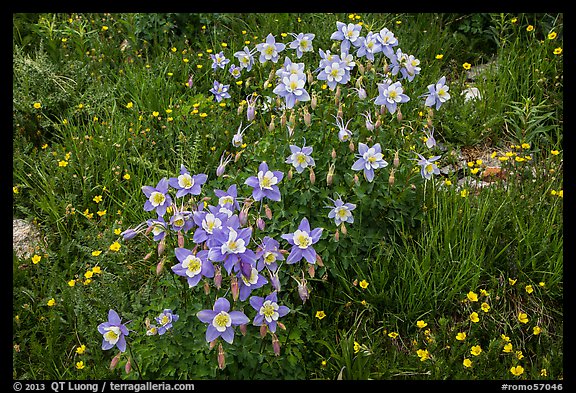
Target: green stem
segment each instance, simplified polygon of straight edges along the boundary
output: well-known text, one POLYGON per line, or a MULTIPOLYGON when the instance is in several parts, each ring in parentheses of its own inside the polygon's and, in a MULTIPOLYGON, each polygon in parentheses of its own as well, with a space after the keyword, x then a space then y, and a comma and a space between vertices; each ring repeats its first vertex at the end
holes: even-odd
POLYGON ((130 345, 127 340, 127 346, 130 354, 130 358, 133 359, 135 367, 136 367, 139 377, 140 380, 142 380, 142 373, 139 366, 137 361, 133 354, 132 349, 130 345))

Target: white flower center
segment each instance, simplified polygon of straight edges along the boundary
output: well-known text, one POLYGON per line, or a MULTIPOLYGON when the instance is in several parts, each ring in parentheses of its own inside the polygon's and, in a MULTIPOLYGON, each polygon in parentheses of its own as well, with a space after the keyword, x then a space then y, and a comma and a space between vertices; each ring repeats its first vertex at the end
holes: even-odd
POLYGON ((276 261, 276 256, 274 253, 270 252, 266 252, 264 255, 264 262, 269 265, 276 261))
POLYGON ((259 311, 259 314, 264 316, 267 322, 277 321, 279 317, 279 313, 277 311, 279 308, 278 304, 269 300, 266 300, 263 304, 259 311))
POLYGON ((220 219, 216 217, 211 213, 207 213, 202 223, 202 227, 207 233, 212 234, 214 229, 216 228, 220 229, 222 227, 222 223, 220 219))
POLYGON ((163 204, 164 203, 166 198, 164 194, 160 192, 155 191, 151 193, 149 200, 154 207, 156 207, 163 204))
POLYGON ((121 334, 120 329, 119 327, 113 326, 104 329, 108 331, 102 337, 108 342, 113 345, 116 344, 119 339, 121 334))
POLYGON ((227 312, 223 311, 219 312, 214 318, 212 322, 212 324, 219 332, 223 332, 227 329, 226 328, 231 326, 231 318, 227 312))
POLYGON ((231 253, 235 254, 242 253, 246 251, 245 242, 242 238, 238 239, 237 236, 237 232, 232 229, 231 228, 228 239, 221 247, 221 254, 231 253))
POLYGON ((186 270, 186 275, 189 277, 193 277, 199 274, 201 270, 202 262, 199 258, 193 255, 189 255, 191 256, 186 257, 184 261, 183 260, 182 265, 186 270))
POLYGON ((304 249, 308 248, 312 243, 312 239, 308 233, 299 229, 294 232, 293 239, 294 242, 299 248, 304 249))
POLYGON ((262 170, 258 172, 258 176, 259 184, 261 189, 272 189, 272 186, 277 184, 278 180, 276 176, 274 176, 273 172, 269 171, 268 170, 265 174, 262 170))

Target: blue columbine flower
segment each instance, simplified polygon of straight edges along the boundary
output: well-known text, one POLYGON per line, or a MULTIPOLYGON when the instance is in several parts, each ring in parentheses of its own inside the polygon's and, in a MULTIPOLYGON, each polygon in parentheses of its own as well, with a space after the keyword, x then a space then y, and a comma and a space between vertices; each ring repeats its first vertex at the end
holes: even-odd
POLYGON ((435 105, 435 109, 438 110, 443 103, 450 99, 449 88, 446 84, 446 76, 442 76, 436 84, 431 84, 427 86, 429 92, 426 96, 425 106, 431 107, 435 105))
POLYGON ((394 54, 393 48, 398 45, 398 40, 391 31, 384 27, 378 34, 377 38, 380 42, 382 47, 382 52, 389 58, 393 58, 394 54))
POLYGON ((207 309, 199 311, 196 315, 201 322, 208 324, 205 338, 207 342, 211 342, 220 337, 230 344, 233 344, 234 334, 233 326, 245 324, 249 322, 249 318, 243 313, 239 311, 230 311, 230 302, 224 298, 218 298, 215 302, 212 310, 207 309))
POLYGON ((126 341, 125 336, 130 335, 126 325, 121 323, 121 319, 116 311, 110 309, 108 315, 108 321, 98 325, 97 330, 103 335, 102 348, 104 350, 108 350, 116 346, 121 352, 125 352, 126 348, 126 341))
POLYGON ((335 40, 341 41, 341 52, 349 52, 351 44, 357 46, 357 41, 360 35, 360 32, 363 25, 350 23, 346 24, 342 22, 338 21, 336 23, 337 31, 331 34, 330 39, 335 40))
POLYGON ((192 229, 194 225, 193 216, 193 212, 190 211, 180 210, 174 205, 173 208, 173 214, 170 218, 169 222, 175 232, 182 230, 185 232, 187 232, 192 229))
POLYGON ((232 64, 229 69, 229 73, 236 79, 238 79, 241 75, 242 68, 233 64, 232 64))
POLYGON ((349 140, 352 136, 352 132, 348 129, 348 125, 352 119, 351 117, 346 124, 344 124, 344 120, 339 116, 334 116, 336 121, 336 124, 339 130, 338 135, 338 137, 341 142, 345 142, 349 140))
POLYGON ((267 198, 274 201, 281 201, 281 195, 277 185, 283 178, 283 173, 279 171, 270 171, 266 162, 262 162, 259 166, 259 170, 257 176, 250 176, 245 182, 245 184, 253 188, 252 196, 255 201, 259 201, 266 197, 267 198))
POLYGON ((243 50, 235 52, 234 55, 238 60, 239 61, 239 65, 241 69, 246 68, 247 71, 250 71, 254 63, 253 51, 257 50, 254 47, 251 51, 245 46, 243 50))
POLYGON ((238 273, 239 293, 239 297, 240 301, 246 300, 250 295, 253 290, 261 287, 268 283, 268 280, 262 275, 261 275, 256 267, 252 266, 251 269, 250 274, 247 276, 242 273, 238 273))
POLYGON ((311 229, 307 218, 303 218, 298 228, 295 232, 281 235, 282 238, 288 241, 288 243, 292 245, 292 248, 290 253, 286 260, 287 264, 293 264, 299 262, 303 257, 309 264, 315 264, 316 260, 316 252, 312 245, 318 242, 322 234, 323 228, 316 228, 312 230, 311 229))
POLYGON ((336 227, 337 226, 344 222, 353 223, 354 219, 351 212, 356 208, 356 205, 351 203, 344 203, 340 197, 336 200, 332 200, 333 204, 332 208, 328 215, 328 218, 334 219, 336 227))
POLYGON ((305 34, 300 32, 297 36, 295 33, 290 33, 296 39, 289 44, 289 48, 296 49, 297 58, 301 58, 304 52, 308 52, 313 50, 312 40, 315 38, 315 34, 311 33, 305 34))
POLYGON ((251 306, 257 311, 257 315, 254 318, 253 325, 258 326, 267 325, 269 330, 273 333, 276 331, 278 319, 288 314, 291 310, 287 307, 278 305, 277 292, 275 291, 263 298, 259 296, 252 296, 249 301, 251 306))
POLYGON ((222 51, 218 53, 210 55, 213 62, 212 66, 213 70, 219 68, 224 69, 226 65, 231 61, 225 57, 223 52, 222 51))
POLYGON ((426 146, 429 148, 433 148, 435 145, 436 147, 436 141, 433 135, 434 133, 434 128, 428 129, 427 127, 423 130, 426 136, 426 141, 425 139, 426 146))
POLYGON ((369 182, 372 182, 374 175, 374 170, 385 167, 389 164, 383 159, 383 156, 381 152, 381 148, 379 143, 374 144, 370 149, 366 144, 360 142, 358 148, 357 161, 353 164, 352 169, 358 171, 363 169, 365 177, 369 182))
POLYGON ((217 207, 212 206, 208 206, 208 211, 202 210, 198 210, 193 213, 193 219, 197 227, 193 237, 193 241, 198 244, 200 244, 208 240, 212 237, 214 230, 222 228, 226 223, 229 217, 225 212, 221 212, 217 207))
POLYGON ((217 81, 214 81, 213 86, 213 88, 209 90, 212 94, 213 93, 215 98, 217 102, 219 102, 226 98, 231 98, 231 96, 228 92, 230 85, 225 85, 217 81))
POLYGON ((374 102, 377 105, 386 105, 388 111, 392 114, 396 111, 398 104, 407 102, 411 99, 407 95, 403 93, 403 87, 399 81, 392 83, 388 78, 384 83, 377 83, 379 94, 375 99, 374 102))
POLYGON ((168 206, 172 205, 172 200, 168 192, 169 180, 163 177, 158 183, 156 187, 146 186, 142 186, 142 190, 145 195, 148 199, 144 205, 144 211, 150 211, 155 210, 159 216, 164 216, 165 213, 168 206))
POLYGON ((168 228, 166 223, 162 216, 159 216, 155 219, 149 219, 146 221, 148 226, 148 230, 146 231, 151 231, 153 235, 153 240, 158 241, 162 240, 166 236, 166 232, 168 228))
POLYGON ((232 141, 232 145, 235 147, 240 147, 243 143, 243 135, 247 128, 249 128, 252 123, 248 124, 245 128, 242 129, 242 121, 240 125, 237 130, 237 131, 233 136, 232 141))
POLYGON ((321 70, 318 74, 317 77, 318 80, 325 80, 330 90, 334 90, 337 84, 346 84, 350 79, 350 72, 347 63, 342 61, 338 55, 330 55, 331 61, 327 61, 327 59, 321 60, 320 64, 321 70))
POLYGON ((266 235, 262 240, 262 241, 256 252, 257 264, 256 266, 259 272, 265 267, 272 272, 276 271, 278 267, 277 261, 281 261, 285 259, 283 254, 279 251, 279 242, 276 240, 266 235))
POLYGON ((285 159, 285 163, 292 164, 298 173, 302 173, 306 167, 315 167, 315 162, 311 156, 313 149, 311 146, 304 146, 301 148, 295 145, 290 145, 291 155, 285 159))
POLYGON ((171 309, 164 309, 162 313, 154 319, 160 324, 157 327, 157 334, 162 335, 169 329, 172 328, 172 322, 176 322, 179 318, 179 316, 173 313, 171 309))
POLYGON ((278 85, 274 88, 273 93, 277 94, 280 97, 285 99, 286 108, 290 109, 293 108, 296 103, 302 101, 310 101, 310 94, 305 90, 304 86, 306 82, 306 78, 304 74, 292 74, 289 76, 284 76, 278 85))
POLYGON ((189 287, 193 287, 196 286, 202 277, 214 277, 215 272, 214 267, 210 261, 208 261, 208 250, 202 250, 195 253, 185 248, 175 248, 175 255, 179 263, 171 267, 172 271, 179 276, 186 277, 189 287))
POLYGON ((356 53, 357 57, 362 57, 366 56, 367 60, 374 61, 374 54, 381 52, 382 48, 381 44, 378 38, 380 36, 369 31, 366 37, 358 37, 358 49, 356 53))
POLYGON ((282 43, 276 43, 275 37, 270 33, 269 33, 264 43, 257 44, 256 48, 260 53, 259 61, 263 64, 269 61, 276 63, 279 57, 279 53, 285 49, 286 45, 282 43))
POLYGON ((236 210, 240 210, 239 202, 237 200, 238 195, 237 194, 237 188, 236 184, 230 185, 226 191, 216 189, 214 191, 215 195, 219 198, 218 201, 218 206, 225 208, 233 212, 236 210))
POLYGON ((240 272, 245 276, 250 276, 252 266, 256 265, 256 257, 255 252, 247 248, 252 234, 252 228, 242 228, 227 226, 220 229, 215 229, 213 235, 206 244, 209 248, 208 257, 211 261, 218 262, 223 262, 224 267, 229 274, 233 271, 240 272))
POLYGON ((432 175, 436 175, 440 174, 440 170, 434 162, 434 161, 438 160, 441 156, 435 156, 427 159, 419 153, 414 153, 418 155, 419 159, 417 163, 421 166, 421 176, 426 180, 431 179, 432 175))
POLYGON ((180 175, 177 177, 170 178, 168 182, 170 186, 177 190, 176 195, 174 195, 178 198, 187 195, 199 195, 201 192, 201 187, 207 180, 207 174, 199 174, 192 176, 184 165, 181 165, 180 171, 180 175))

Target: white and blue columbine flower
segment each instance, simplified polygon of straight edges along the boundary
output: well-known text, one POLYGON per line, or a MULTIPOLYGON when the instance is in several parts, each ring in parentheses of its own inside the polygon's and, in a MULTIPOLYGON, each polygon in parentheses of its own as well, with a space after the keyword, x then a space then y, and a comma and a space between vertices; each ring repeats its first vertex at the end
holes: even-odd
POLYGON ((304 86, 306 82, 306 78, 304 74, 299 74, 295 73, 283 77, 278 85, 272 91, 280 97, 285 99, 286 108, 290 109, 293 108, 296 103, 302 101, 310 101, 310 94, 305 90, 304 86))
POLYGON ((307 167, 311 167, 315 166, 315 161, 311 156, 313 149, 311 146, 304 146, 301 148, 295 145, 290 145, 291 156, 287 157, 285 163, 292 164, 298 173, 302 173, 307 167))
POLYGON ((381 44, 382 52, 389 58, 393 58, 394 54, 393 48, 398 45, 398 40, 391 31, 386 28, 384 28, 379 32, 377 37, 381 44))
POLYGON ((414 153, 417 154, 419 159, 417 162, 421 167, 421 176, 426 180, 431 179, 432 175, 439 175, 440 171, 434 161, 438 160, 441 156, 435 156, 428 159, 418 153, 414 153))
POLYGON ((234 53, 234 57, 238 58, 240 68, 242 69, 246 68, 247 71, 250 71, 254 63, 253 51, 257 50, 254 48, 250 51, 246 45, 242 51, 238 51, 234 53))
POLYGON ((291 33, 294 37, 296 39, 289 44, 289 48, 296 49, 297 58, 301 58, 304 52, 308 52, 313 50, 312 41, 315 37, 315 34, 311 33, 303 34, 305 33, 299 33, 297 36, 295 33, 291 33))
POLYGON ((214 70, 218 68, 224 69, 226 65, 230 62, 230 60, 226 58, 223 52, 222 51, 218 53, 210 55, 213 62, 212 67, 214 70))
POLYGON ((230 98, 231 96, 228 92, 230 85, 225 85, 217 81, 214 81, 213 86, 213 88, 209 90, 212 94, 213 93, 216 100, 218 102, 222 101, 225 98, 230 98))
POLYGON ((349 52, 351 45, 358 46, 357 42, 360 36, 360 32, 363 25, 350 23, 346 24, 337 20, 336 24, 337 28, 336 32, 332 33, 330 39, 335 40, 341 41, 341 52, 349 52))
POLYGON ((357 159, 352 166, 352 169, 358 171, 363 169, 365 177, 369 182, 372 182, 374 177, 374 170, 385 167, 389 164, 383 159, 383 156, 381 152, 381 148, 379 143, 374 144, 373 146, 369 148, 368 145, 360 142, 358 148, 357 159))
POLYGON ((427 86, 428 90, 428 94, 424 95, 426 96, 425 106, 432 107, 434 106, 437 111, 443 103, 444 104, 449 98, 450 100, 449 88, 446 84, 446 79, 443 75, 436 84, 431 84, 427 86))
POLYGON ((328 215, 328 218, 334 219, 336 227, 340 225, 340 224, 345 222, 352 223, 354 222, 354 218, 352 212, 356 207, 356 205, 351 203, 344 203, 340 197, 336 200, 332 200, 330 197, 334 205, 330 207, 332 208, 328 215))
POLYGON ((385 105, 389 112, 393 114, 396 110, 399 103, 404 103, 409 101, 410 99, 407 95, 403 93, 403 89, 401 84, 399 81, 392 83, 389 79, 381 83, 377 83, 379 94, 377 98, 376 96, 374 103, 377 105, 385 105))
POLYGON ((317 80, 325 80, 330 90, 334 90, 337 84, 346 84, 350 79, 350 71, 348 63, 342 61, 338 55, 331 55, 331 54, 320 60, 320 71, 317 76, 317 80))
POLYGON ((168 329, 172 328, 172 322, 176 322, 179 318, 179 316, 173 313, 171 309, 164 309, 162 313, 157 317, 155 319, 159 326, 157 326, 157 333, 162 336, 168 329))
POLYGON ((356 53, 357 57, 362 57, 366 56, 367 60, 374 61, 374 54, 381 52, 382 48, 378 33, 367 32, 369 33, 364 37, 359 37, 358 40, 359 45, 358 49, 356 53))
POLYGON ((259 61, 263 64, 269 61, 276 63, 279 57, 279 53, 285 49, 286 45, 282 43, 276 43, 275 38, 270 32, 267 37, 265 42, 256 45, 256 49, 260 52, 259 61))

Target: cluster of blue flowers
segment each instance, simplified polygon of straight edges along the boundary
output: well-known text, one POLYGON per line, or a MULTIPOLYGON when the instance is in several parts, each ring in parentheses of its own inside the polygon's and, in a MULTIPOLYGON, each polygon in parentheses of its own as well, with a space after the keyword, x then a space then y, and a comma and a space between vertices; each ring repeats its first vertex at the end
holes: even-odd
MULTIPOLYGON (((141 189, 147 199, 143 206, 145 211, 155 213, 155 217, 121 234, 126 241, 141 233, 152 234, 153 240, 158 242, 158 253, 162 254, 166 245, 166 236, 171 231, 177 234, 178 246, 174 250, 176 264, 171 267, 173 273, 186 279, 189 288, 196 287, 202 281, 221 287, 224 273, 228 274, 233 301, 248 301, 256 312, 252 324, 261 327, 262 337, 269 331, 272 335, 275 348, 279 345, 275 333, 279 318, 289 313, 288 307, 278 304, 282 262, 291 265, 304 260, 313 266, 319 257, 313 247, 322 237, 323 228, 311 228, 308 218, 302 218, 296 231, 280 235, 291 248, 283 251, 278 240, 266 235, 257 243, 253 237, 253 227, 248 225, 248 211, 254 202, 282 200, 279 185, 284 177, 283 171, 271 170, 266 162, 261 162, 255 175, 247 178, 243 184, 252 188, 251 197, 239 198, 237 185, 233 184, 226 190, 213 190, 219 203, 210 205, 204 202, 212 198, 200 198, 207 174, 192 175, 183 164, 177 177, 161 179, 155 187, 145 186, 141 189), (251 293, 269 283, 272 288, 264 297, 251 293), (191 239, 193 245, 184 244, 191 239)), ((389 69, 382 82, 377 83, 378 95, 372 102, 392 114, 411 98, 405 94, 402 82, 410 82, 420 73, 419 60, 402 52, 393 33, 387 29, 361 35, 362 25, 338 22, 330 39, 341 42, 339 55, 319 48, 320 63, 313 73, 332 90, 349 82, 357 59, 364 57, 372 62, 380 52, 389 60, 389 69)), ((279 62, 281 52, 287 49, 295 50, 298 60, 313 49, 314 34, 298 33, 288 45, 277 42, 272 33, 252 49, 245 47, 233 55, 239 63, 233 65, 223 52, 211 55, 213 71, 224 70, 229 63, 229 73, 238 79, 244 71, 248 72, 254 67, 256 51, 260 64, 279 62)), ((229 343, 233 343, 234 333, 233 327, 246 325, 251 320, 241 311, 230 311, 230 301, 220 296, 211 308, 197 312, 198 320, 207 324, 206 341, 214 344, 219 337, 229 343)), ((306 73, 304 62, 293 62, 287 55, 282 65, 274 74, 276 83, 273 93, 284 100, 284 108, 291 109, 299 102, 309 101, 311 97, 305 87, 311 72, 306 73)), ((362 171, 368 183, 375 179, 375 170, 388 166, 379 143, 369 146, 361 141, 351 170, 362 171)), ((126 347, 127 329, 115 311, 110 310, 109 320, 97 328, 103 336, 103 350, 116 346, 123 352, 126 347)), ((313 146, 290 145, 290 154, 285 161, 299 173, 314 167, 313 146)), ((451 97, 443 76, 437 83, 428 85, 424 105, 437 110, 451 97)), ((352 213, 357 205, 344 202, 340 197, 332 202, 328 216, 338 226, 355 222, 352 213)), ((158 325, 147 325, 147 335, 164 334, 179 317, 166 308, 155 320, 158 325)), ((441 156, 427 158, 417 152, 422 178, 427 180, 440 172, 434 162, 441 156)), ((335 118, 340 142, 350 141, 353 133, 339 113, 335 118)), ((228 86, 215 80, 211 92, 217 102, 231 97, 228 86)), ((247 118, 250 123, 254 120, 258 94, 247 96, 247 118)), ((223 154, 216 172, 218 177, 222 176, 233 155, 223 154)), ((233 147, 242 146, 245 129, 240 125, 232 140, 233 147)), ((298 292, 303 302, 310 296, 304 277, 298 283, 298 292)), ((432 130, 425 130, 427 147, 432 149, 436 145, 432 130)), ((373 130, 375 126, 369 112, 363 113, 367 129, 373 130)), ((359 84, 356 89, 360 99, 367 99, 366 91, 359 84)), ((265 225, 259 216, 256 225, 260 230, 265 225)))

